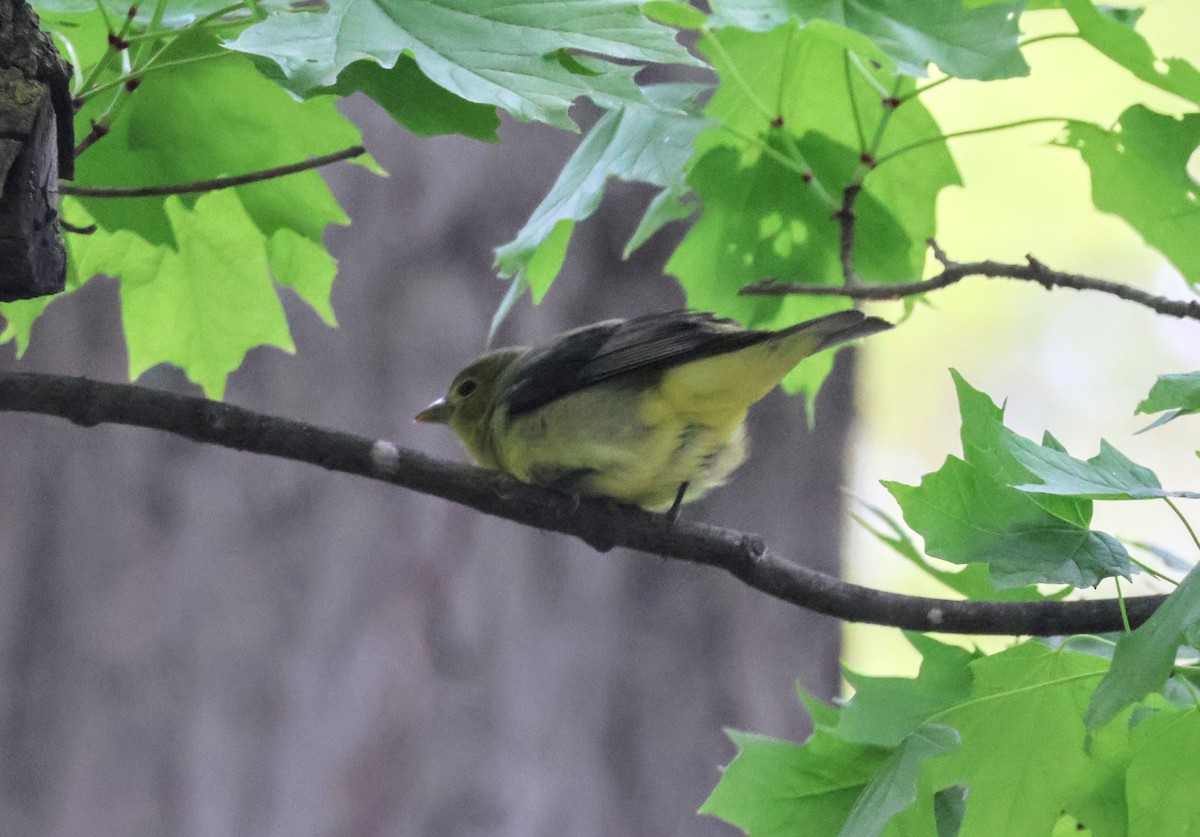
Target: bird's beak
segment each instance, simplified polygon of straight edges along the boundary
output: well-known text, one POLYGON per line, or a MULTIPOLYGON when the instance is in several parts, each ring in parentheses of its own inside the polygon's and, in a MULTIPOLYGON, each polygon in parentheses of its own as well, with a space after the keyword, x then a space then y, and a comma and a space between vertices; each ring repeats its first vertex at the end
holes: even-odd
POLYGON ((420 412, 414 417, 414 421, 424 423, 439 423, 444 424, 448 423, 453 413, 453 407, 443 398, 439 398, 433 402, 426 408, 420 412))

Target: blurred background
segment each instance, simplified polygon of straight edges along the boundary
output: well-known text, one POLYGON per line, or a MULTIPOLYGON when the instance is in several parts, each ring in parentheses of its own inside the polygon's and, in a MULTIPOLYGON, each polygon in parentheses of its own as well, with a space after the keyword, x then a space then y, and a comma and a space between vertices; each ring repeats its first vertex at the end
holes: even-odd
MULTIPOLYGON (((839 624, 770 600, 715 571, 623 551, 600 555, 576 540, 528 529, 394 487, 128 428, 82 429, 54 419, 0 413, 0 803, 2 835, 600 835, 722 835, 735 830, 695 813, 735 751, 721 729, 730 726, 800 739, 809 727, 793 692, 796 680, 826 699, 839 689, 839 624)), ((512 237, 551 183, 577 138, 540 126, 506 125, 502 144, 405 136, 385 114, 361 101, 350 107, 387 179, 344 165, 328 175, 353 224, 328 235, 341 269, 332 300, 341 326, 331 331, 294 298, 289 308, 298 354, 256 349, 231 380, 228 401, 462 459, 453 434, 411 420, 483 346, 488 323, 506 287, 491 274, 492 248, 512 237)), ((759 452, 733 485, 686 509, 687 516, 763 533, 781 551, 830 572, 838 572, 844 447, 853 412, 848 353, 817 404, 815 429, 806 430, 801 402, 775 394, 756 410, 751 435, 759 452)), ((679 230, 663 234, 629 263, 618 257, 650 192, 618 187, 572 245, 567 271, 541 309, 521 306, 498 342, 541 341, 565 328, 607 317, 678 308, 683 294, 659 271, 679 230)), ((19 365, 6 347, 0 366, 121 380, 127 374, 114 282, 96 279, 71 300, 51 306, 19 365)), ((146 385, 193 392, 177 371, 162 366, 142 377, 146 385)))
MULTIPOLYGON (((48 417, 0 415, 0 835, 730 835, 734 830, 694 814, 734 752, 721 727, 802 739, 809 725, 795 698, 795 682, 826 699, 839 693, 841 624, 775 602, 718 572, 618 550, 601 556, 575 540, 538 532, 380 484, 129 428, 82 429, 48 417)), ((1106 297, 971 279, 921 306, 902 327, 842 353, 806 430, 801 403, 774 393, 752 413, 752 458, 730 485, 684 511, 690 517, 763 534, 783 555, 833 573, 844 543, 850 577, 884 589, 942 593, 849 521, 850 493, 896 513, 879 479, 914 483, 960 449, 950 366, 1001 403, 1025 436, 1050 428, 1076 455, 1091 456, 1104 436, 1172 487, 1197 487, 1197 418, 1132 437, 1149 419, 1131 414, 1158 374, 1200 369, 1198 330, 1106 297)), ((463 456, 450 432, 412 424, 410 416, 443 391, 454 372, 479 351, 504 286, 491 278, 492 248, 510 239, 546 191, 577 139, 539 126, 506 124, 501 145, 408 136, 368 103, 349 105, 389 179, 341 166, 328 175, 353 224, 327 237, 342 269, 332 298, 341 326, 333 331, 290 298, 297 355, 259 348, 230 382, 228 401, 453 457, 463 456)), ((954 146, 967 186, 942 195, 941 242, 952 258, 1020 261, 1028 251, 1052 266, 1109 277, 1177 297, 1191 293, 1120 221, 1093 212, 1079 155, 1048 145, 1054 126, 962 139, 954 146)), ((683 296, 660 269, 681 230, 669 228, 626 263, 618 258, 648 192, 619 185, 575 236, 564 275, 538 310, 521 304, 498 342, 531 342, 594 319, 678 308, 683 296)), ((928 99, 948 132, 1042 114, 1111 122, 1134 96, 1168 112, 1176 105, 1095 62, 1084 46, 1056 40, 1030 47, 1033 78, 984 86, 943 84, 928 99)), ((25 360, 0 349, 0 368, 125 378, 115 283, 98 279, 44 315, 25 360)), ((1189 554, 1185 536, 1164 505, 1098 503, 1098 527, 1189 554)), ((848 626, 846 663, 870 673, 908 674, 913 660, 898 630, 848 626)), ((1199 59, 1179 16, 1186 2, 1151 7, 1139 27, 1163 53, 1199 59)), ((142 377, 145 385, 192 392, 177 372, 161 367, 142 377)), ((900 305, 876 305, 872 311, 896 319, 900 305)), ((1046 31, 1065 31, 1062 19, 1045 16, 1046 31)))

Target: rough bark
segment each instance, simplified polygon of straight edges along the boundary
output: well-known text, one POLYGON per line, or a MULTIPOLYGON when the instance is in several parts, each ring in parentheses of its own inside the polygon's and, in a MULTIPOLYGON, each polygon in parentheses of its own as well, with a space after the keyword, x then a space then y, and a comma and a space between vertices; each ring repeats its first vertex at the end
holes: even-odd
POLYGON ((67 85, 70 71, 45 33, 40 31, 37 18, 23 0, 0 0, 0 302, 58 293, 65 287, 66 257, 58 226, 57 187, 59 175, 70 178, 73 171, 71 103, 67 85))

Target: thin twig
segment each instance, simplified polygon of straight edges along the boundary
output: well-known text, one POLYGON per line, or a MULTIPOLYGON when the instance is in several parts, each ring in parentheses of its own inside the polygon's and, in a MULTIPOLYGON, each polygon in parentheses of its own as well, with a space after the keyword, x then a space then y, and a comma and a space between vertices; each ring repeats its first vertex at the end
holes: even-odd
POLYGON ((91 128, 89 132, 74 149, 74 155, 77 159, 80 156, 97 141, 107 134, 109 130, 107 123, 101 120, 93 120, 91 123, 91 128))
POLYGON ((745 287, 740 291, 740 295, 761 296, 806 295, 811 296, 840 296, 861 300, 893 300, 917 295, 944 288, 968 277, 1003 278, 1037 282, 1048 290, 1055 288, 1098 291, 1147 307, 1162 315, 1200 320, 1200 300, 1175 300, 1149 293, 1122 283, 1051 269, 1029 254, 1026 264, 1011 264, 989 260, 962 263, 951 261, 935 242, 930 240, 935 257, 943 264, 943 271, 923 281, 889 285, 865 284, 854 286, 805 286, 772 280, 745 287))
POLYGON ((141 187, 88 187, 63 183, 58 187, 61 194, 81 197, 104 198, 128 198, 161 196, 208 192, 277 178, 317 168, 364 154, 366 150, 362 145, 356 145, 340 151, 301 162, 235 176, 168 185, 141 187))
POLYGON ((59 225, 67 232, 82 235, 91 235, 98 231, 98 226, 94 223, 84 226, 75 225, 67 221, 60 216, 58 220, 59 225))
MULTIPOLYGON (((40 374, 0 373, 0 410, 58 415, 84 427, 111 422, 160 430, 201 442, 313 464, 327 469, 384 481, 466 505, 485 513, 548 530, 577 536, 601 551, 618 546, 723 569, 756 590, 798 606, 846 620, 894 626, 913 630, 971 634, 1050 635, 1120 631, 1123 618, 1115 600, 1005 602, 946 600, 895 594, 855 585, 795 563, 771 551, 759 536, 683 520, 670 523, 664 516, 608 501, 580 500, 552 490, 521 483, 499 472, 439 461, 388 442, 325 429, 223 403, 130 385, 40 374)), ((1128 598, 1124 602, 1131 627, 1144 622, 1166 597, 1160 595, 1128 598)))

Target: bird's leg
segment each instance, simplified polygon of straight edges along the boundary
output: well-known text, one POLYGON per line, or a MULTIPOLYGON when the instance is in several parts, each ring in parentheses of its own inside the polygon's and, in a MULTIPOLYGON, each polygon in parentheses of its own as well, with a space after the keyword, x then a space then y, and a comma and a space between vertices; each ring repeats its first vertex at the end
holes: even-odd
POLYGON ((673 502, 671 506, 666 513, 666 515, 669 525, 673 525, 678 518, 685 494, 690 485, 690 481, 684 481, 680 485, 673 502))

